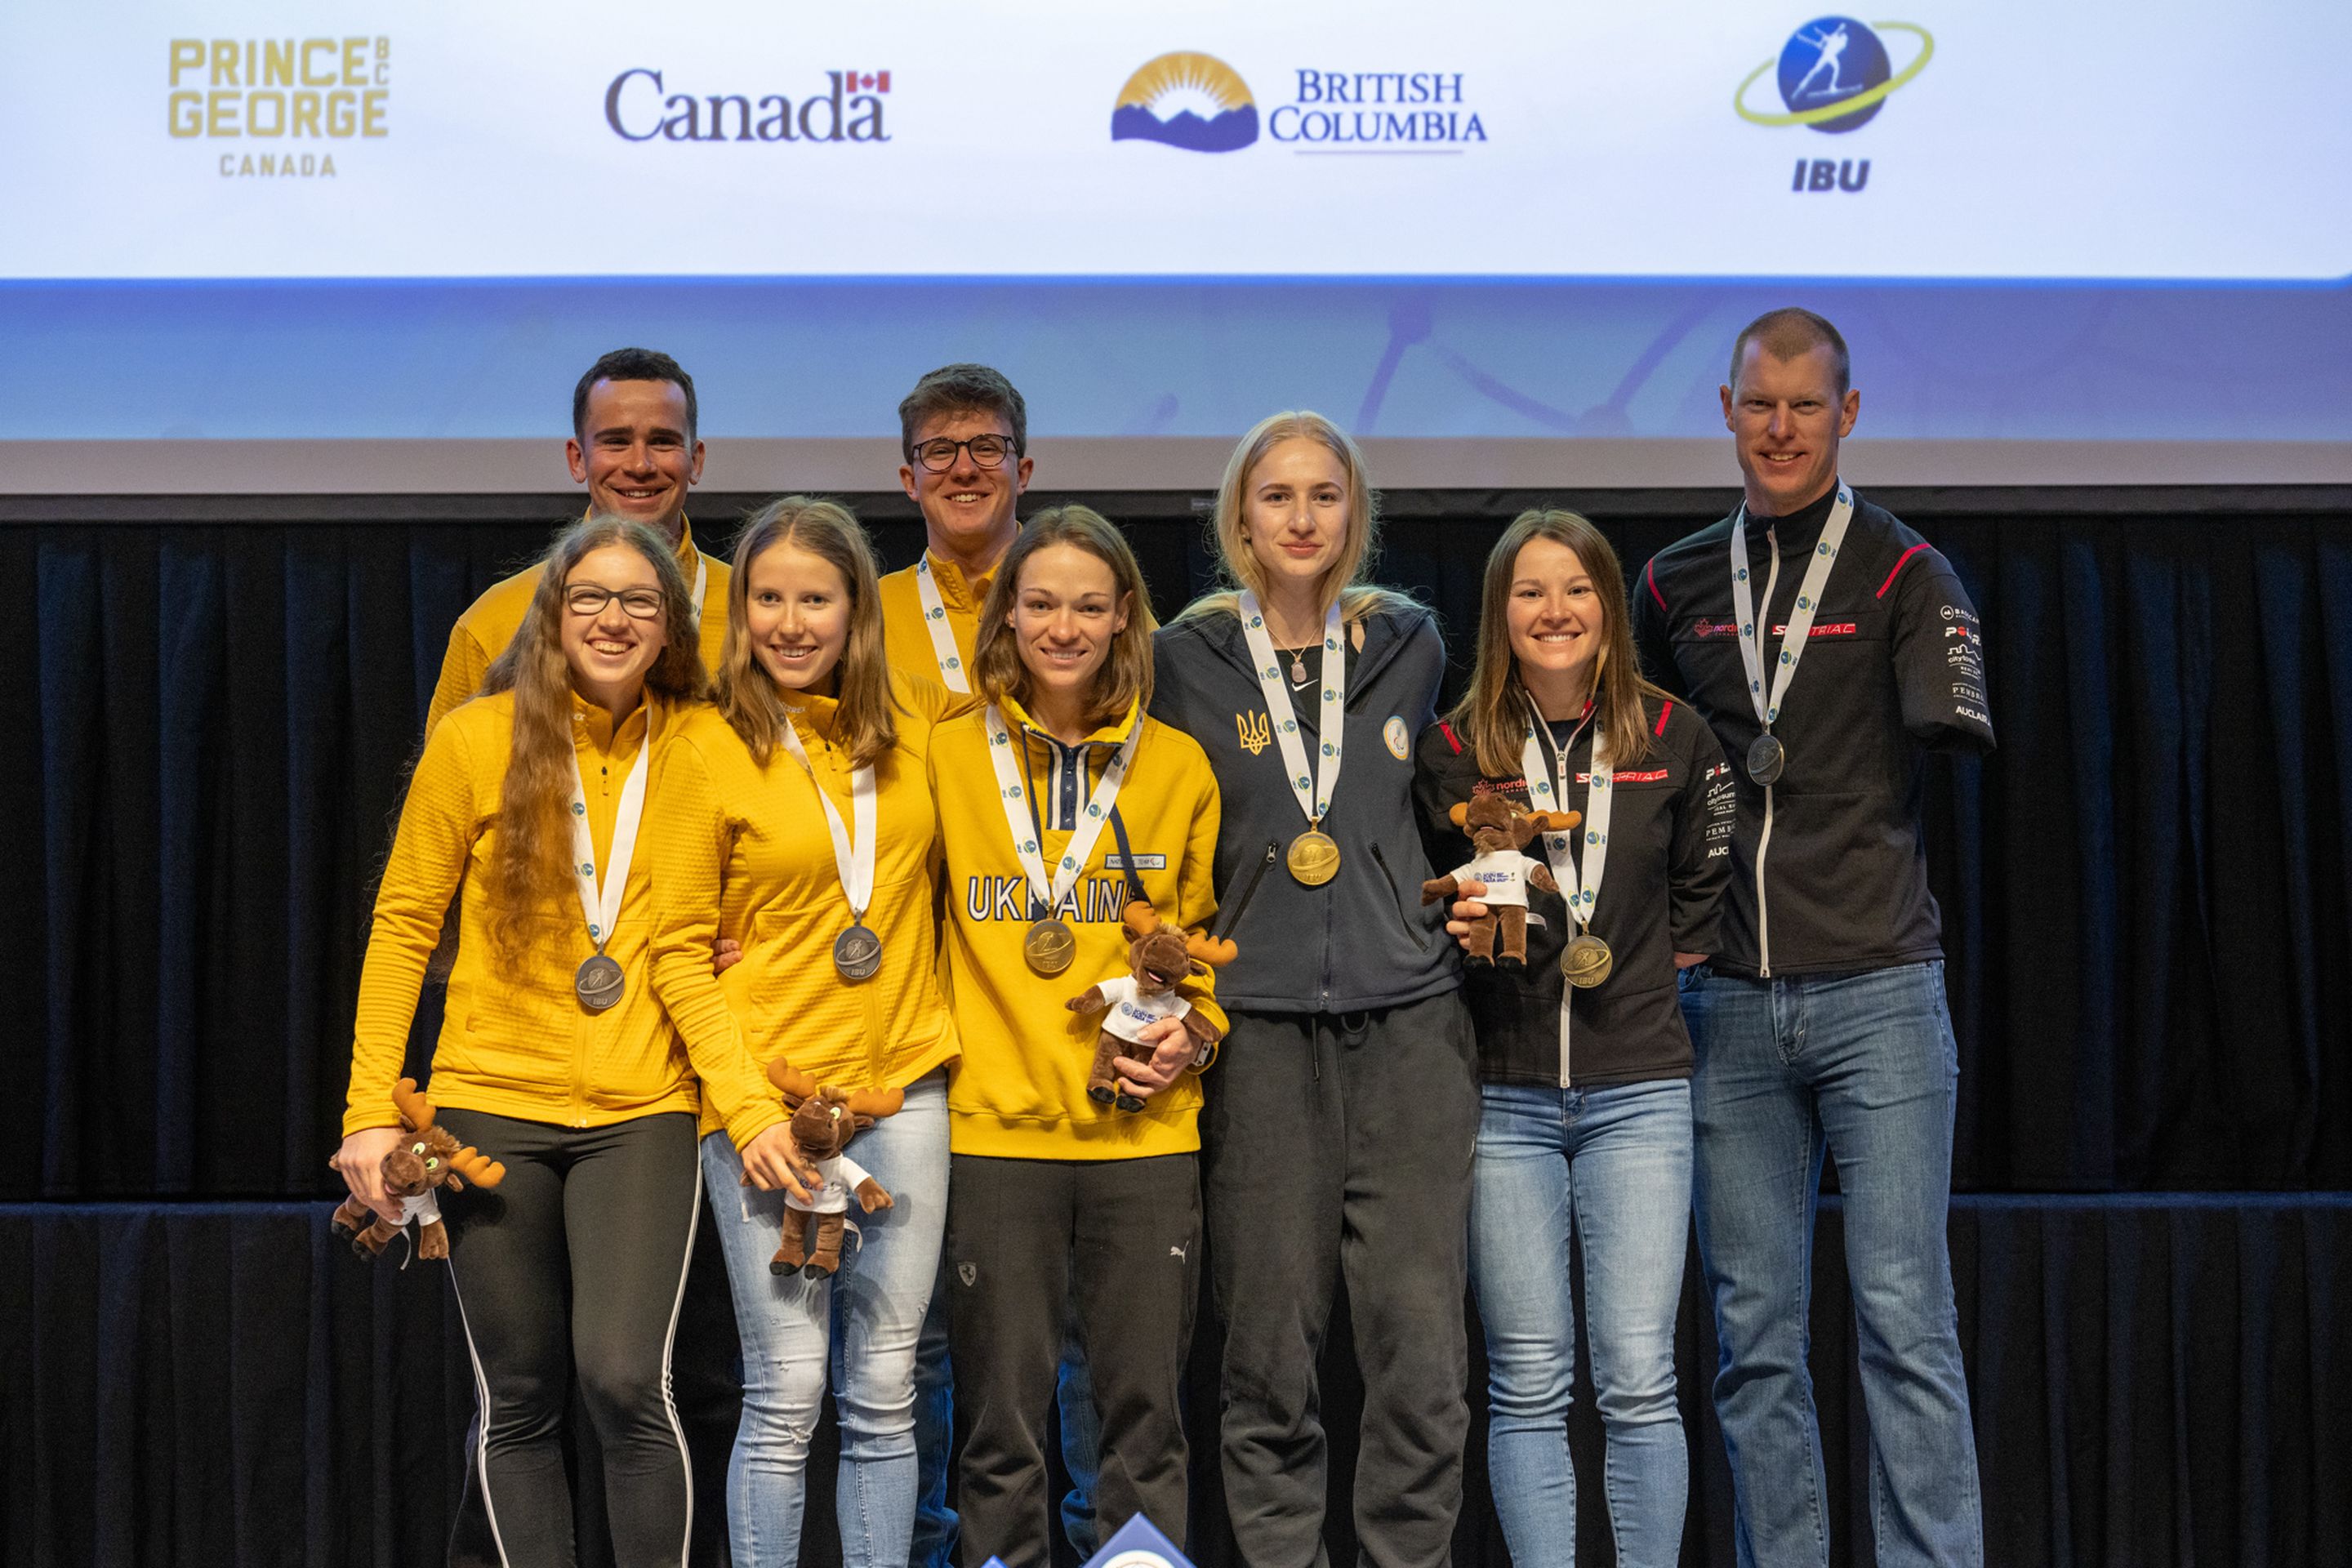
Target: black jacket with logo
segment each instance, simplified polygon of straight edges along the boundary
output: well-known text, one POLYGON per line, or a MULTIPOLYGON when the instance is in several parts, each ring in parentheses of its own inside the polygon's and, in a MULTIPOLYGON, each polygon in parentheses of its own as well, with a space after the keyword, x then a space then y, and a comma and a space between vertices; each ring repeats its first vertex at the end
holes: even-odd
MULTIPOLYGON (((1422 908, 1418 894, 1428 871, 1412 804, 1411 738, 1432 721, 1445 654, 1433 616, 1419 606, 1376 611, 1360 623, 1365 637, 1350 658, 1345 699, 1342 767, 1323 830, 1338 842, 1341 858, 1338 876, 1321 888, 1304 887, 1288 873, 1284 853, 1308 825, 1295 796, 1240 621, 1228 614, 1185 618, 1160 629, 1155 638, 1154 717, 1192 735, 1203 748, 1220 784, 1223 815, 1215 863, 1220 929, 1237 942, 1239 956, 1217 976, 1218 1000, 1230 1008, 1280 1013, 1341 1013, 1402 1005, 1453 990, 1461 983, 1456 947, 1444 933, 1442 911, 1422 908)), ((1318 756, 1318 705, 1311 689, 1297 694, 1293 706, 1309 759, 1318 756)))
MULTIPOLYGON (((1930 749, 1988 752, 1993 747, 1979 616, 1946 558, 1885 510, 1857 495, 1853 515, 1773 730, 1787 749, 1783 773, 1769 790, 1748 777, 1747 752, 1760 732, 1733 621, 1729 517, 1658 552, 1633 584, 1633 628, 1647 674, 1663 687, 1685 694, 1709 721, 1727 753, 1739 791, 1732 878, 1717 969, 1749 976, 1865 971, 1941 957, 1939 914, 1927 885, 1921 814, 1924 752, 1930 749)), ((1787 519, 1748 518, 1749 564, 1767 676, 1777 663, 1782 633, 1834 498, 1834 492, 1787 519), (1780 562, 1771 605, 1762 603, 1775 547, 1780 562)))
MULTIPOLYGON (((1729 875, 1734 809, 1732 787, 1718 743, 1699 714, 1677 700, 1644 703, 1654 739, 1650 755, 1614 766, 1608 856, 1591 930, 1610 944, 1614 965, 1601 986, 1572 991, 1570 1025, 1564 1051, 1559 1006, 1565 984, 1559 961, 1570 931, 1562 895, 1528 888, 1530 919, 1526 968, 1465 965, 1464 988, 1476 1036, 1482 1079, 1497 1082, 1594 1088, 1690 1075, 1693 1052, 1679 1007, 1675 952, 1713 953, 1718 942, 1717 910, 1729 875)), ((1522 811, 1531 808, 1526 778, 1483 775, 1467 737, 1441 723, 1423 731, 1416 745, 1415 795, 1430 859, 1442 875, 1471 858, 1470 840, 1447 815, 1456 803, 1498 792, 1522 811)), ((1566 809, 1589 810, 1590 725, 1571 743, 1566 759, 1571 780, 1566 809)), ((1539 841, 1525 852, 1546 858, 1539 841)))

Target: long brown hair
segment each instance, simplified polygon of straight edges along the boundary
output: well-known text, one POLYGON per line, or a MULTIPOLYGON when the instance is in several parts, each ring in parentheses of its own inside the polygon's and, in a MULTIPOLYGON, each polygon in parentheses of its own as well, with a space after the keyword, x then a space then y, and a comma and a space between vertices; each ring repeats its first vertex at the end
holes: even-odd
MULTIPOLYGON (((643 522, 596 513, 567 528, 548 550, 532 599, 512 640, 486 671, 482 692, 513 692, 512 736, 488 867, 488 889, 493 945, 509 959, 525 953, 572 890, 572 801, 575 749, 572 721, 574 688, 562 637, 567 576, 589 552, 615 544, 634 548, 654 567, 661 590, 666 643, 645 676, 646 694, 675 704, 699 699, 707 686, 698 651, 696 607, 673 549, 643 522)), ((646 746, 656 739, 649 721, 646 746)))
POLYGON ((1505 530, 1486 562, 1475 665, 1469 688, 1447 718, 1471 739, 1481 773, 1498 778, 1516 776, 1522 769, 1522 747, 1533 708, 1510 646, 1508 621, 1510 591, 1521 549, 1536 539, 1550 539, 1573 551, 1593 584, 1603 611, 1603 628, 1593 687, 1607 757, 1614 767, 1647 756, 1653 745, 1643 700, 1667 695, 1642 678, 1633 643, 1627 595, 1620 559, 1606 539, 1587 519, 1570 510, 1537 509, 1524 511, 1505 530))
POLYGON ((1157 626, 1142 574, 1130 547, 1116 527, 1090 508, 1074 504, 1043 510, 1026 523, 996 570, 981 613, 974 662, 979 692, 991 703, 1010 696, 1026 705, 1031 678, 1009 623, 1024 564, 1038 551, 1057 544, 1072 545, 1103 561, 1112 572, 1115 594, 1126 603, 1129 617, 1096 673, 1087 695, 1086 721, 1092 728, 1123 717, 1130 706, 1150 706, 1152 689, 1151 638, 1157 626))
POLYGON ((1348 521, 1340 549, 1321 583, 1317 613, 1326 613, 1335 598, 1340 603, 1343 618, 1352 623, 1380 609, 1414 605, 1411 596, 1369 581, 1379 556, 1379 500, 1359 447, 1335 423, 1316 412, 1289 410, 1263 418, 1238 442, 1224 469, 1208 530, 1225 587, 1197 599, 1177 617, 1238 613, 1238 591, 1247 588, 1263 601, 1267 595, 1267 575, 1245 538, 1247 489, 1252 474, 1276 446, 1293 438, 1311 439, 1329 450, 1342 468, 1348 496, 1348 521))
POLYGON ((771 547, 790 544, 830 563, 839 572, 849 592, 848 639, 835 668, 838 704, 832 739, 856 768, 877 763, 897 742, 877 573, 869 540, 851 510, 837 502, 794 495, 773 500, 750 519, 735 547, 723 651, 714 686, 714 701, 759 763, 765 765, 789 720, 778 685, 756 662, 750 640, 747 617, 751 567, 771 547))

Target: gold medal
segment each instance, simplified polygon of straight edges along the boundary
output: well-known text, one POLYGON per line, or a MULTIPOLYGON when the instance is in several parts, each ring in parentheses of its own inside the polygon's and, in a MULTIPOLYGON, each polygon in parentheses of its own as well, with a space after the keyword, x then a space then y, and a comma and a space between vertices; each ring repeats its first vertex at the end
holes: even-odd
POLYGON ((1608 979, 1613 965, 1613 954, 1605 941, 1587 932, 1577 936, 1567 944, 1560 960, 1563 975, 1570 985, 1581 989, 1596 988, 1608 979))
POLYGON ((1057 917, 1048 917, 1032 922, 1024 936, 1024 957, 1034 972, 1044 976, 1056 975, 1066 970, 1074 962, 1076 948, 1075 934, 1068 924, 1057 917))
POLYGON ((1311 887, 1318 887, 1332 881, 1340 865, 1340 851, 1335 840, 1317 828, 1311 828, 1291 843, 1286 853, 1286 862, 1289 871, 1299 883, 1311 887))

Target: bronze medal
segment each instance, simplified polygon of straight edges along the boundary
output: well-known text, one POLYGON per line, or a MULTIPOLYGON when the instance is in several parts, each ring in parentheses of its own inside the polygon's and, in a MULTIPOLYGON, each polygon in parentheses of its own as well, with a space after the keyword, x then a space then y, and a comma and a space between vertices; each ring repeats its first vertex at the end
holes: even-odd
POLYGON ((1578 934, 1565 946, 1560 962, 1563 976, 1570 984, 1580 989, 1598 987, 1608 979, 1613 967, 1613 954, 1606 942, 1588 932, 1578 934))
POLYGON ((1024 944, 1025 959, 1034 972, 1044 976, 1058 975, 1071 966, 1075 957, 1076 938, 1070 926, 1060 918, 1051 916, 1034 921, 1027 929, 1024 944))
POLYGON ((1292 842, 1286 852, 1286 866, 1297 881, 1307 887, 1321 887, 1333 879, 1340 865, 1340 851, 1335 840, 1317 828, 1311 828, 1292 842))
POLYGON ((621 1000, 625 990, 625 973, 618 963, 600 952, 583 962, 575 973, 575 992, 583 1006, 594 1012, 608 1010, 621 1000))

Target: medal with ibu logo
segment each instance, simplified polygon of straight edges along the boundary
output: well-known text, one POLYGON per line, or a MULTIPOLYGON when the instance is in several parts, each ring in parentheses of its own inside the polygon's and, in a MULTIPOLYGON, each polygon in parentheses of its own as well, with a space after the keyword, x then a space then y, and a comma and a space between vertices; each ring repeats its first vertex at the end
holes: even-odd
POLYGON ((876 869, 878 811, 875 769, 871 763, 853 770, 851 782, 854 836, 819 781, 789 711, 782 731, 784 747, 809 778, 823 810, 833 846, 837 875, 850 909, 853 923, 836 938, 832 953, 838 974, 851 984, 870 978, 880 967, 883 948, 878 935, 864 924, 863 916, 871 902, 876 869))
POLYGON ((949 691, 962 694, 970 691, 966 672, 927 552, 917 565, 915 576, 926 630, 932 645, 941 680, 949 691))
POLYGON ((1245 589, 1238 595, 1237 611, 1292 791, 1307 822, 1307 831, 1292 841, 1285 857, 1290 872, 1303 886, 1318 887, 1330 882, 1340 868, 1340 851, 1336 840, 1321 830, 1341 770, 1344 739, 1345 658, 1341 645, 1342 623, 1337 598, 1326 612, 1319 669, 1318 752, 1312 773, 1279 658, 1255 594, 1245 589))
POLYGON ((575 971, 575 993, 583 1005, 593 1012, 605 1011, 623 1000, 626 981, 621 965, 604 953, 621 907, 643 814, 648 763, 653 742, 649 712, 647 731, 620 795, 606 868, 601 880, 597 874, 592 834, 587 821, 584 786, 575 749, 571 760, 574 786, 571 804, 573 870, 589 936, 597 951, 575 971))
POLYGON ((1016 773, 1015 742, 1002 711, 992 703, 984 711, 989 753, 1015 852, 1029 886, 1033 920, 1024 937, 1024 956, 1034 973, 1050 977, 1068 968, 1076 956, 1076 934, 1059 911, 1071 896, 1107 823, 1139 739, 1143 721, 1139 710, 1130 714, 1129 728, 1080 813, 1053 876, 1049 879, 1043 858, 1044 823, 1028 774, 1028 734, 1021 739, 1016 773))
MULTIPOLYGON (((1788 756, 1783 742, 1771 732, 1798 666, 1807 648, 1811 627, 1853 510, 1851 489, 1840 481, 1833 504, 1799 588, 1795 606, 1786 625, 1768 690, 1760 646, 1766 626, 1759 619, 1751 586, 1743 503, 1733 519, 1730 533, 1730 558, 1736 631, 1752 704, 1763 733, 1749 746, 1745 758, 1751 780, 1769 788, 1782 775, 1788 756)), ((1780 567, 1775 547, 1765 589, 1763 616, 1768 621, 1780 567)))
MULTIPOLYGON (((1593 725, 1599 709, 1590 702, 1579 730, 1594 725, 1589 766, 1589 788, 1580 826, 1573 837, 1581 843, 1580 868, 1570 834, 1545 834, 1543 841, 1567 910, 1571 932, 1560 959, 1563 976, 1571 987, 1589 989, 1605 983, 1613 966, 1613 955, 1607 942, 1590 929, 1606 868, 1610 827, 1613 813, 1613 777, 1605 745, 1605 724, 1593 725)), ((1549 734, 1539 715, 1533 715, 1523 747, 1522 762, 1532 801, 1538 810, 1566 812, 1571 782, 1568 759, 1576 737, 1547 758, 1545 742, 1549 734)), ((1563 1047, 1566 1042, 1567 1013, 1563 996, 1563 1047)))

